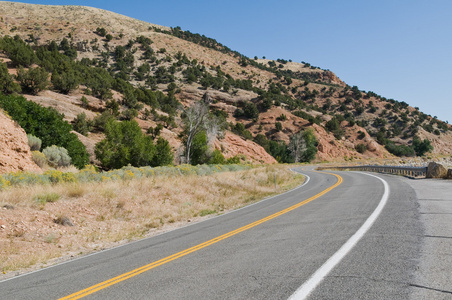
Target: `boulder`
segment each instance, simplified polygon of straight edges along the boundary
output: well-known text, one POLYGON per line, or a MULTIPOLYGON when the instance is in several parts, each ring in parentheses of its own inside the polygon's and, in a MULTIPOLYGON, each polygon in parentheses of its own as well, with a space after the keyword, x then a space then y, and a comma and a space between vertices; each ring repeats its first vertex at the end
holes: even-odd
POLYGON ((430 162, 428 166, 427 171, 426 177, 429 178, 445 178, 448 176, 448 172, 446 168, 440 164, 434 162, 430 162))
POLYGON ((452 179, 452 169, 448 169, 447 174, 447 179, 452 179))
POLYGON ((378 145, 375 141, 369 141, 367 144, 367 150, 373 152, 377 151, 378 145))

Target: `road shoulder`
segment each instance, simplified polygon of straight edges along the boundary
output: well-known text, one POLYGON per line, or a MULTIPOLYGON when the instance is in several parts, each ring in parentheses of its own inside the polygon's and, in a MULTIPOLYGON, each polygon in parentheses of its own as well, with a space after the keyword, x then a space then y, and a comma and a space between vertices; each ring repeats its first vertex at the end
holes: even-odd
POLYGON ((423 236, 421 238, 422 243, 421 248, 421 255, 418 267, 411 283, 412 289, 411 299, 450 299, 452 296, 452 290, 450 278, 452 270, 452 181, 433 179, 412 179, 404 178, 403 180, 411 186, 415 191, 417 196, 419 207, 419 216, 424 228, 423 236))

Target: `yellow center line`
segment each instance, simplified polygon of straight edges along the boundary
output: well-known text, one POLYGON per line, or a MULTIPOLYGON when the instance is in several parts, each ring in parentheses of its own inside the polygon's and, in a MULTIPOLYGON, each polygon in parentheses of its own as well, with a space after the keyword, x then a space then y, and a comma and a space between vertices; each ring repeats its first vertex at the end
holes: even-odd
POLYGON ((254 222, 202 243, 169 256, 136 269, 105 281, 85 289, 62 298, 59 300, 75 299, 79 299, 93 293, 140 274, 167 263, 184 256, 209 246, 223 240, 275 218, 302 206, 324 195, 341 184, 343 180, 341 176, 331 173, 327 173, 336 177, 338 181, 330 187, 312 197, 290 207, 254 222))

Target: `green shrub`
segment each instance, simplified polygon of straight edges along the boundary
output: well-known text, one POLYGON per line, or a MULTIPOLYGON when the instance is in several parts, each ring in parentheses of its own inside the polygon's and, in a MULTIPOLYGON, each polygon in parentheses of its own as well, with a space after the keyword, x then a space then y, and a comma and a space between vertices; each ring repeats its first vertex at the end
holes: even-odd
POLYGON ((52 192, 50 193, 45 193, 39 194, 34 197, 34 201, 41 204, 44 204, 48 202, 55 202, 59 200, 60 199, 60 195, 56 193, 52 192))
POLYGON ((93 119, 94 123, 94 128, 99 131, 105 131, 107 123, 111 121, 115 121, 115 118, 110 111, 104 111, 93 119))
POLYGON ((134 167, 147 166, 154 166, 172 163, 172 156, 171 149, 166 141, 160 138, 157 143, 159 152, 156 156, 156 149, 151 136, 147 136, 142 133, 141 129, 135 120, 119 122, 115 121, 109 121, 106 125, 105 132, 106 138, 100 142, 96 144, 95 151, 96 156, 99 160, 105 169, 118 169, 129 164, 134 167))
POLYGON ((416 135, 414 138, 413 136, 413 146, 414 150, 418 156, 422 156, 426 153, 431 151, 434 149, 431 143, 428 139, 424 139, 422 142, 416 135))
POLYGON ((172 165, 173 163, 174 157, 172 152, 171 147, 168 142, 168 141, 160 137, 159 137, 156 144, 156 152, 152 160, 151 165, 154 166, 161 166, 172 165))
POLYGON ((266 136, 262 134, 258 133, 254 138, 253 141, 261 146, 265 149, 269 148, 268 147, 268 144, 269 142, 266 136))
POLYGON ((71 159, 66 149, 65 148, 52 145, 53 146, 47 147, 43 150, 43 154, 46 156, 48 164, 53 167, 65 167, 70 165, 71 161, 71 159))
POLYGON ((238 135, 239 135, 248 140, 252 140, 253 138, 253 137, 250 131, 246 130, 245 125, 242 123, 239 122, 234 125, 231 125, 231 131, 238 135))
POLYGON ((45 167, 47 164, 47 159, 45 155, 42 152, 38 151, 32 151, 32 160, 41 168, 45 167))
POLYGON ((308 129, 303 131, 302 135, 306 143, 306 149, 304 152, 302 157, 304 162, 309 162, 316 158, 318 142, 313 129, 308 129))
POLYGON ((74 173, 70 172, 68 172, 64 173, 58 170, 48 170, 50 171, 46 171, 44 174, 48 180, 48 181, 52 183, 67 182, 77 182, 77 178, 74 173))
POLYGON ((208 155, 207 150, 208 152, 207 137, 205 131, 202 131, 195 135, 193 139, 192 146, 190 154, 190 163, 193 165, 197 165, 204 164, 208 162, 208 155))
POLYGON ((208 215, 217 213, 217 211, 215 210, 203 209, 205 210, 201 210, 200 212, 200 216, 202 217, 208 215))
POLYGON ((234 112, 233 116, 236 118, 240 118, 244 116, 244 112, 243 109, 239 108, 237 108, 234 112))
POLYGON ((240 163, 240 157, 236 155, 236 156, 231 157, 226 160, 226 164, 235 165, 241 164, 240 163))
POLYGON ((358 131, 358 135, 359 133, 358 138, 359 139, 361 140, 365 138, 365 133, 361 131, 358 131))
POLYGON ((337 129, 332 132, 336 139, 340 140, 345 134, 345 132, 342 128, 338 128, 340 129, 337 129))
POLYGON ((32 48, 23 41, 20 37, 16 35, 13 39, 9 36, 4 36, 0 41, 0 47, 6 54, 11 60, 13 64, 22 66, 27 67, 34 63, 37 59, 36 55, 32 48))
POLYGON ((0 191, 3 190, 11 185, 11 182, 8 180, 7 180, 1 176, 0 177, 0 191))
POLYGON ((78 169, 82 168, 89 163, 89 156, 84 145, 80 142, 75 134, 71 133, 72 127, 69 123, 63 120, 63 116, 53 109, 43 107, 31 101, 26 100, 25 97, 9 95, 0 95, 0 106, 24 129, 27 134, 31 134, 41 139, 43 148, 55 145, 67 149, 68 153, 72 160, 72 162, 78 169))
POLYGON ((339 140, 340 139, 345 135, 344 131, 341 127, 340 124, 343 118, 343 116, 339 115, 337 115, 332 118, 332 119, 325 123, 325 127, 328 131, 333 133, 334 137, 339 140))
POLYGON ((83 76, 84 76, 81 83, 85 84, 91 91, 93 96, 97 97, 104 100, 109 99, 112 97, 111 89, 113 85, 114 80, 110 73, 106 70, 102 68, 98 67, 92 68, 85 68, 83 76))
POLYGON ((22 91, 21 90, 20 85, 16 83, 13 79, 13 77, 9 74, 8 69, 5 63, 0 63, 0 91, 5 94, 9 94, 22 91))
POLYGON ((98 27, 95 32, 99 35, 103 37, 105 37, 107 33, 105 28, 101 27, 98 27))
POLYGON ((361 143, 357 145, 356 144, 355 149, 356 151, 362 154, 367 150, 367 146, 365 144, 361 143))
MULTIPOLYGON (((239 164, 240 158, 236 156, 232 159, 228 159, 228 162, 234 160, 238 164, 218 165, 200 165, 196 166, 186 165, 181 165, 174 167, 163 166, 154 168, 150 167, 143 167, 137 168, 129 166, 106 172, 98 172, 94 166, 88 165, 77 173, 68 172, 64 173, 58 170, 49 170, 42 174, 17 172, 15 173, 8 173, 0 175, 0 190, 5 189, 11 186, 24 186, 38 184, 45 184, 65 182, 97 182, 115 180, 128 180, 136 178, 159 176, 208 175, 219 172, 246 170, 252 168, 248 165, 239 164)), ((48 197, 44 195, 42 198, 48 197)))
POLYGON ((73 124, 73 129, 81 134, 86 136, 93 128, 93 123, 95 123, 91 120, 87 120, 86 114, 84 112, 77 115, 72 122, 73 124))
POLYGON ((129 109, 124 110, 121 115, 120 118, 122 120, 132 120, 138 116, 138 111, 135 109, 127 108, 129 109))
POLYGON ((405 145, 397 145, 393 142, 388 140, 387 142, 386 140, 385 148, 391 153, 397 156, 414 156, 415 154, 415 152, 413 148, 405 145))
POLYGON ((38 151, 41 149, 42 141, 37 137, 30 134, 27 134, 28 144, 30 148, 31 151, 38 151))
POLYGON ((268 153, 274 157, 278 162, 283 163, 292 163, 293 161, 290 155, 287 145, 283 142, 282 141, 278 142, 276 141, 270 140, 267 149, 265 149, 268 153))
POLYGON ((216 149, 213 152, 209 162, 209 164, 223 164, 225 163, 225 159, 223 155, 220 150, 216 149))
POLYGON ((286 115, 285 114, 281 114, 280 116, 276 118, 278 121, 286 121, 287 119, 286 115))
POLYGON ((16 77, 21 87, 23 92, 28 93, 35 95, 39 92, 48 88, 49 83, 48 78, 49 73, 43 68, 39 67, 35 68, 30 68, 27 72, 20 66, 16 77))
POLYGON ((82 96, 80 100, 81 102, 81 104, 83 108, 87 108, 89 106, 89 102, 85 96, 82 96))
POLYGON ((244 115, 246 118, 253 119, 257 119, 259 116, 259 111, 256 105, 252 102, 247 102, 244 104, 243 111, 244 115))
POLYGON ((47 177, 42 174, 33 173, 15 172, 17 173, 12 173, 2 174, 1 176, 9 185, 16 186, 20 186, 38 184, 42 184, 49 183, 49 181, 47 177))
POLYGON ((340 128, 340 124, 339 120, 335 117, 332 118, 332 119, 326 122, 325 127, 328 131, 333 132, 336 130, 338 130, 340 128))
POLYGON ((51 79, 52 84, 54 89, 64 94, 68 94, 71 91, 79 87, 79 79, 77 74, 75 70, 69 69, 70 70, 66 70, 60 74, 56 71, 52 74, 51 79))

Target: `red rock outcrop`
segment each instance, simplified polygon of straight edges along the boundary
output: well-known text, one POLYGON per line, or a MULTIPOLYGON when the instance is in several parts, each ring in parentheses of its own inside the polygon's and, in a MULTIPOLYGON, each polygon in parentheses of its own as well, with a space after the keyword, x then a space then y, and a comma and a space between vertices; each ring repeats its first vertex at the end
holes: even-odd
POLYGON ((265 151, 263 147, 249 140, 245 140, 238 136, 229 132, 226 132, 224 138, 220 141, 215 141, 215 148, 221 150, 226 159, 238 155, 244 155, 248 161, 261 163, 272 164, 278 162, 272 156, 265 151))
POLYGON ((318 148, 317 159, 323 161, 330 161, 349 157, 364 158, 383 158, 392 156, 384 148, 373 140, 363 128, 359 128, 364 132, 365 136, 361 141, 358 137, 356 133, 358 129, 353 129, 349 127, 345 130, 347 137, 340 140, 335 139, 332 133, 328 133, 324 128, 314 123, 312 126, 319 142, 318 148), (368 151, 363 154, 358 153, 355 149, 356 145, 361 144, 361 143, 366 145, 368 151))
POLYGON ((36 172, 42 172, 42 170, 33 162, 25 131, 16 123, 8 117, 0 110, 0 174, 3 173, 23 171, 36 172))

